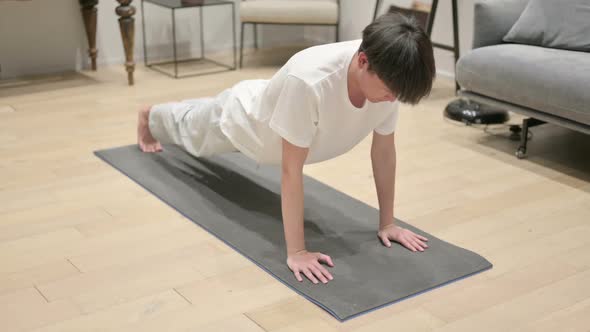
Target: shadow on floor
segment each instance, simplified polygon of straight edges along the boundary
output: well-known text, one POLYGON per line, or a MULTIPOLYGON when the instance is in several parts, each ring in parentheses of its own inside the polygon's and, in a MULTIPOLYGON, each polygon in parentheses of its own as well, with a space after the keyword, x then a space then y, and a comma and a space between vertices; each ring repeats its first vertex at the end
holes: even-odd
POLYGON ((572 181, 566 177, 555 177, 553 173, 540 174, 566 185, 580 189, 590 193, 590 135, 588 135, 552 124, 546 124, 529 129, 533 134, 527 145, 527 157, 523 159, 517 159, 515 153, 521 142, 508 139, 508 129, 503 130, 495 130, 495 134, 483 133, 475 145, 470 145, 465 147, 473 147, 478 153, 484 153, 490 157, 499 159, 517 167, 531 171, 537 171, 539 166, 556 171, 575 179, 572 181), (497 151, 499 153, 490 153, 490 148, 497 151))

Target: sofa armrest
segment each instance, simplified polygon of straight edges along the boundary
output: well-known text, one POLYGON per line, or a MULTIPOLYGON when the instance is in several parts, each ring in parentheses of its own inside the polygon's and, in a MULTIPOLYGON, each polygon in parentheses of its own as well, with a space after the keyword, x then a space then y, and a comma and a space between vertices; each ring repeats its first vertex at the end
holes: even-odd
POLYGON ((518 19, 529 0, 476 0, 474 11, 474 32, 472 45, 473 49, 480 47, 498 44, 502 43, 502 39, 518 19))

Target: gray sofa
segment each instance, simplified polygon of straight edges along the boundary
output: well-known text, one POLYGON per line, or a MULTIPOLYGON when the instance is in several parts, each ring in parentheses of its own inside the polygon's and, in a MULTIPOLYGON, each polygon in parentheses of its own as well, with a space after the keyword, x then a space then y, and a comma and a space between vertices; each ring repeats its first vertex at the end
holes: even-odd
POLYGON ((526 153, 528 127, 548 122, 590 134, 590 53, 503 42, 503 38, 519 18, 527 4, 527 0, 477 0, 475 5, 473 50, 461 57, 456 66, 456 78, 461 88, 457 95, 473 101, 497 107, 527 116, 523 123, 521 144, 515 154, 521 159, 526 153))

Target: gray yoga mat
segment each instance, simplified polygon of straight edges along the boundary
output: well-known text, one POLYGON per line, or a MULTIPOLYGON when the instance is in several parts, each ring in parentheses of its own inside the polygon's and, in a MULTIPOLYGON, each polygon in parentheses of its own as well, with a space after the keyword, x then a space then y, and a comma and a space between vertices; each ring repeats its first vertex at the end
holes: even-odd
POLYGON ((411 252, 395 242, 390 249, 382 245, 376 234, 378 223, 378 210, 307 176, 304 180, 305 196, 305 233, 307 250, 322 252, 332 257, 335 267, 329 269, 335 278, 327 284, 314 284, 305 278, 303 282, 298 282, 286 264, 286 254, 281 213, 280 186, 280 167, 260 166, 239 153, 231 153, 204 159, 195 158, 176 146, 165 146, 163 152, 155 154, 143 153, 134 145, 95 151, 96 155, 132 179, 188 218, 220 239, 288 286, 342 321, 491 268, 492 264, 475 253, 450 244, 398 220, 399 225, 429 238, 429 249, 420 253, 411 252))

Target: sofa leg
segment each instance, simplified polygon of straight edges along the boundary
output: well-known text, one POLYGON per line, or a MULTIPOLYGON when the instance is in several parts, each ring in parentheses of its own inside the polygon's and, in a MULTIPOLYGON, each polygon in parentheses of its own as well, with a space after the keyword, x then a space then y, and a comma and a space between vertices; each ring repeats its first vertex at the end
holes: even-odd
POLYGON ((528 137, 528 128, 540 125, 547 123, 543 121, 533 118, 528 118, 523 120, 522 127, 521 139, 521 143, 515 154, 518 159, 522 159, 526 157, 528 137))

